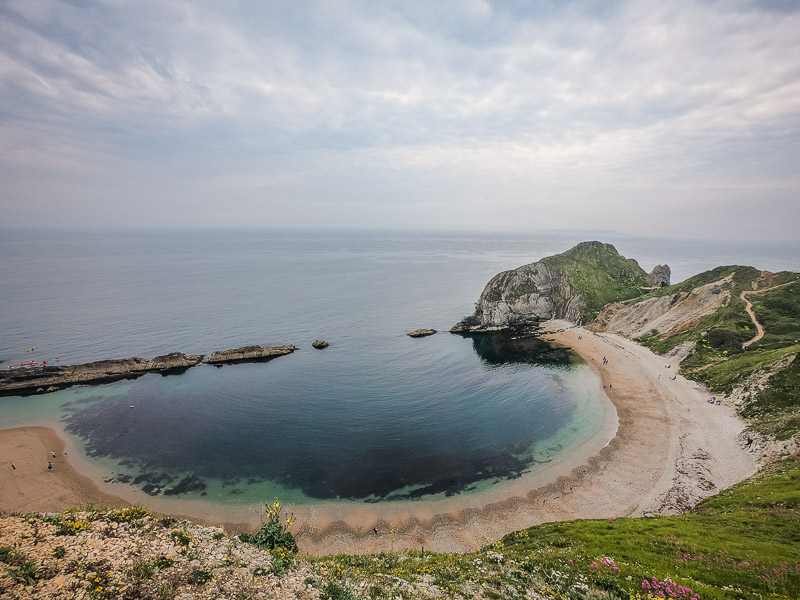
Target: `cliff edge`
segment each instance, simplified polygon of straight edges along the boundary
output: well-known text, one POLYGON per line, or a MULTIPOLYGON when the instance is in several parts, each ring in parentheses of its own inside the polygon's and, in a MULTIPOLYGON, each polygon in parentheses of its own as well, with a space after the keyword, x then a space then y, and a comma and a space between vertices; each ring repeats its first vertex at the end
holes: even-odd
POLYGON ((596 241, 581 242, 570 250, 512 270, 501 272, 490 280, 479 297, 474 313, 453 326, 450 332, 463 333, 532 327, 541 320, 562 319, 581 324, 594 319, 602 308, 612 302, 630 299, 641 295, 643 288, 669 284, 669 266, 659 265, 648 275, 635 260, 622 257, 614 246, 596 241))

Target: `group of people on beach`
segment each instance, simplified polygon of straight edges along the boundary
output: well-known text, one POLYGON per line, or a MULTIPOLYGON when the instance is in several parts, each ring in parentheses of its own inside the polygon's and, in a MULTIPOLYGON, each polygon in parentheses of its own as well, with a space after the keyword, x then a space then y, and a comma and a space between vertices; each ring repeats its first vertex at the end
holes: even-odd
MULTIPOLYGON (((47 463, 47 467, 48 471, 53 471, 54 467, 52 460, 48 460, 47 463)), ((56 452, 52 450, 50 452, 50 458, 55 460, 56 456, 56 452)), ((13 462, 9 462, 12 470, 17 470, 16 466, 13 462)), ((64 454, 66 457, 67 453, 65 450, 64 454)))

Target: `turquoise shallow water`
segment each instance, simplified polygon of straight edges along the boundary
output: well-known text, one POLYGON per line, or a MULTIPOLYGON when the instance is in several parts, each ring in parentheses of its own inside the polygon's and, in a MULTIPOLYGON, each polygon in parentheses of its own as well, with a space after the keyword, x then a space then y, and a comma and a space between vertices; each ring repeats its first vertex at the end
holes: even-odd
MULTIPOLYGON (((155 494, 199 498, 237 504, 278 496, 296 503, 349 499, 370 502, 441 497, 476 492, 549 463, 599 428, 598 384, 587 367, 500 360, 479 351, 471 340, 444 333, 417 340, 404 334, 420 326, 445 330, 470 311, 486 281, 497 272, 567 249, 586 235, 553 233, 524 236, 419 233, 265 232, 198 232, 102 233, 6 232, 0 240, 3 307, 0 358, 11 363, 32 357, 73 363, 138 355, 149 357, 175 350, 198 354, 248 344, 296 343, 300 351, 267 363, 197 367, 169 378, 150 374, 139 379, 27 398, 0 398, 0 425, 60 421, 90 457, 112 477, 155 494), (318 352, 309 346, 315 338, 328 339, 332 347, 318 352)), ((683 277, 701 270, 725 248, 698 248, 625 238, 616 245, 627 256, 661 254, 644 268, 666 261, 683 277)), ((767 268, 786 268, 792 247, 761 246, 767 268)))

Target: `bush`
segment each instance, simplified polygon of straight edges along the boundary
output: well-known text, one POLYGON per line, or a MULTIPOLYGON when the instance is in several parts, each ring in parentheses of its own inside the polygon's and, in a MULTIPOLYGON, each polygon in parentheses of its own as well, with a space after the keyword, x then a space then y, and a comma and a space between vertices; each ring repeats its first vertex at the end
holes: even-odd
POLYGON ((26 585, 35 585, 39 575, 39 567, 35 562, 25 559, 20 559, 15 566, 7 569, 7 573, 12 580, 17 583, 22 583, 26 585))
POLYGON ((708 344, 713 348, 718 350, 737 351, 741 351, 741 342, 736 334, 731 331, 723 329, 714 329, 716 330, 709 331, 706 337, 708 344))
POLYGON ((281 503, 276 499, 274 503, 266 506, 267 520, 255 534, 241 534, 238 539, 269 550, 279 549, 286 552, 297 553, 298 547, 294 536, 289 529, 293 523, 293 519, 291 515, 284 518, 281 517, 281 503))
POLYGON ((333 582, 329 582, 322 591, 320 595, 320 600, 356 600, 356 598, 348 588, 333 582))

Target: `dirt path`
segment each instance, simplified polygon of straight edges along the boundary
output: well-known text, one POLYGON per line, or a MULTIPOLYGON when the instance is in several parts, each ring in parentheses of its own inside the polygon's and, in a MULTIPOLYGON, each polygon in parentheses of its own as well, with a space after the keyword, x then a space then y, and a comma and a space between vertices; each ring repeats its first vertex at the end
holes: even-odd
POLYGON ((752 308, 752 303, 745 297, 754 294, 760 294, 795 283, 795 281, 785 283, 760 290, 741 291, 740 297, 746 304, 745 310, 756 327, 756 335, 748 341, 742 344, 744 348, 760 340, 764 337, 764 327, 757 321, 756 316, 752 308))

